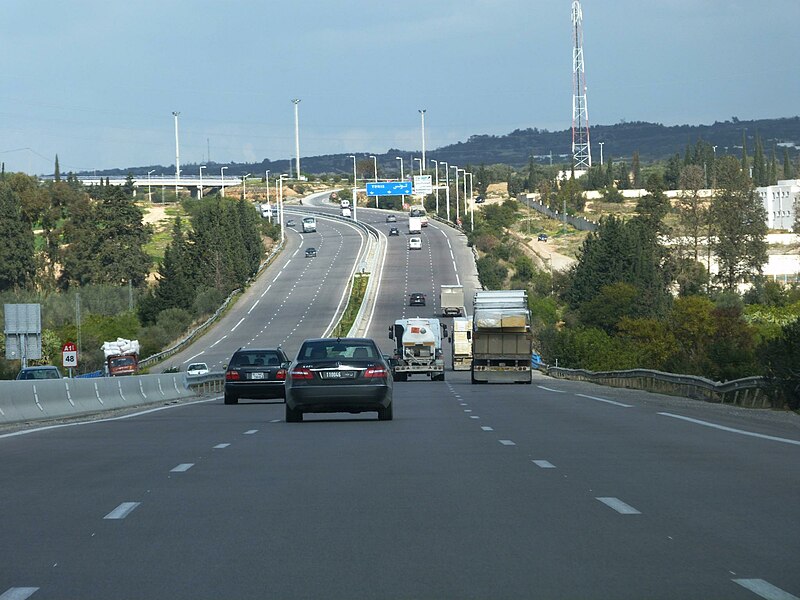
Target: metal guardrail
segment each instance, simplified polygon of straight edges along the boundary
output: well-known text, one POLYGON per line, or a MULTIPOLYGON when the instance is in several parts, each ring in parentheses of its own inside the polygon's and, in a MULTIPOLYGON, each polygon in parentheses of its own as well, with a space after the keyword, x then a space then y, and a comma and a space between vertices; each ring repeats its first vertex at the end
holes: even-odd
POLYGON ((767 386, 763 377, 749 377, 722 383, 696 376, 676 374, 652 370, 638 369, 619 371, 597 372, 580 369, 568 369, 557 367, 542 367, 545 373, 556 378, 584 381, 615 387, 636 389, 703 400, 709 402, 756 408, 770 408, 775 407, 765 390, 767 386))

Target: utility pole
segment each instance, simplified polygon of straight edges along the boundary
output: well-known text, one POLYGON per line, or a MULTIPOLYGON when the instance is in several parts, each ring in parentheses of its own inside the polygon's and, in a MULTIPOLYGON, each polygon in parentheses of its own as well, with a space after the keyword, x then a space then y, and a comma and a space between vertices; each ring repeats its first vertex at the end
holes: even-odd
POLYGON ((422 147, 422 160, 421 167, 427 170, 426 155, 425 130, 425 117, 426 109, 418 109, 421 116, 421 125, 422 147))
POLYGON ((180 112, 174 111, 172 113, 174 117, 175 131, 176 159, 176 180, 175 187, 176 201, 178 196, 178 191, 180 179, 180 170, 179 147, 178 120, 180 112))
POLYGON ((300 99, 293 99, 295 118, 295 134, 296 156, 296 177, 298 180, 301 178, 300 159, 299 132, 299 107, 300 99))

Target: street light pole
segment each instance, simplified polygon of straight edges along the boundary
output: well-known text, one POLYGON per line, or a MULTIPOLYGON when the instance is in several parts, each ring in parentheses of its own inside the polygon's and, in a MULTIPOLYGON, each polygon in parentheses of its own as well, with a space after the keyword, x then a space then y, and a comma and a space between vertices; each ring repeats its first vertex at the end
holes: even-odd
POLYGON ((180 170, 179 147, 178 122, 179 111, 173 111, 172 113, 174 117, 175 131, 176 159, 176 182, 175 187, 176 201, 178 196, 178 190, 180 179, 180 170))
POLYGON ((296 177, 299 181, 301 177, 300 162, 299 133, 299 108, 298 106, 301 100, 299 99, 293 99, 292 101, 294 105, 295 119, 295 134, 296 156, 296 177))
POLYGON ((283 208, 283 192, 282 188, 284 179, 290 177, 286 174, 281 174, 279 178, 279 209, 278 214, 280 222, 281 240, 282 244, 285 240, 285 230, 283 208))
POLYGON ((456 165, 449 167, 455 170, 455 192, 456 196, 455 200, 456 206, 456 224, 460 226, 460 214, 458 182, 458 173, 460 169, 456 165))
POLYGON ((445 169, 446 196, 446 218, 449 223, 450 221, 450 199, 449 176, 449 170, 447 162, 442 161, 441 164, 443 164, 445 169))
POLYGON ((600 150, 600 161, 601 167, 604 163, 603 156, 603 147, 605 142, 599 142, 600 150))
POLYGON ((422 159, 415 157, 414 156, 413 161, 419 161, 419 169, 420 177, 423 173, 423 163, 422 159))
MULTIPOLYGON (((373 155, 369 157, 373 159, 374 169, 374 182, 376 183, 378 182, 377 165, 377 157, 373 155)), ((379 197, 375 196, 376 209, 379 208, 379 197)))
POLYGON ((467 208, 467 203, 466 170, 464 169, 459 169, 463 174, 463 190, 464 210, 464 214, 466 218, 467 208))
MULTIPOLYGON (((269 202, 270 198, 269 193, 270 186, 269 185, 269 176, 270 170, 266 170, 265 176, 266 186, 266 190, 267 194, 266 195, 267 204, 269 207, 269 202)), ((271 213, 271 208, 270 211, 271 213)))
POLYGON ((353 179, 352 202, 352 206, 353 220, 357 222, 357 176, 356 155, 349 155, 349 157, 353 159, 353 179))
POLYGON ((208 168, 204 165, 201 165, 199 168, 200 181, 200 185, 198 193, 198 198, 202 200, 203 194, 203 169, 204 169, 208 168))
POLYGON ((422 160, 421 169, 422 165, 426 164, 426 154, 425 131, 425 117, 426 109, 419 109, 418 113, 419 112, 421 116, 421 125, 422 147, 422 160))
POLYGON ((474 229, 474 208, 473 185, 473 173, 472 172, 464 174, 469 176, 469 182, 470 180, 469 189, 469 195, 470 217, 470 228, 472 232, 474 229))
POLYGON ((222 181, 221 192, 221 198, 224 198, 225 185, 224 174, 224 170, 228 168, 227 166, 223 166, 225 167, 221 167, 221 177, 222 181))
MULTIPOLYGON (((404 180, 403 157, 395 157, 397 158, 395 159, 400 161, 400 181, 403 182, 404 180)), ((402 204, 405 205, 405 195, 402 195, 401 200, 402 204)))
POLYGON ((250 173, 249 173, 244 176, 242 180, 243 184, 243 200, 246 201, 246 183, 247 179, 250 175, 250 173))
POLYGON ((151 174, 156 170, 150 170, 152 171, 148 171, 148 201, 152 203, 151 188, 151 174))
POLYGON ((431 162, 435 164, 435 178, 436 200, 436 212, 438 217, 439 209, 439 168, 437 160, 431 159, 431 162))

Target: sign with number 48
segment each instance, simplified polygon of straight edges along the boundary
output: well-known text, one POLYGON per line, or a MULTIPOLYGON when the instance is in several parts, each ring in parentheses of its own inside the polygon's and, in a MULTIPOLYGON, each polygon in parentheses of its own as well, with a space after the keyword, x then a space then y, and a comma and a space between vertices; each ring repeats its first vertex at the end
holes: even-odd
POLYGON ((70 342, 66 342, 62 347, 62 366, 65 368, 73 368, 77 367, 77 348, 75 344, 70 342))

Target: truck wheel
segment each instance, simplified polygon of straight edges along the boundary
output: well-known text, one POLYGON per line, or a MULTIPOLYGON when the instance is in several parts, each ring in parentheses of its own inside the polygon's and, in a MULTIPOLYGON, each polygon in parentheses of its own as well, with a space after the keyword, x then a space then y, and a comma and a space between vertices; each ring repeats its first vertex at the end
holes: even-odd
POLYGON ((445 381, 445 375, 443 371, 441 374, 432 377, 433 382, 434 381, 445 381))
POLYGON ((234 404, 238 404, 238 398, 235 396, 231 394, 225 393, 224 396, 224 404, 229 405, 234 404))

